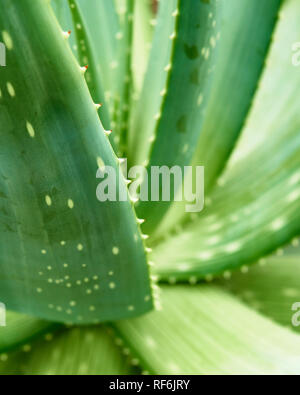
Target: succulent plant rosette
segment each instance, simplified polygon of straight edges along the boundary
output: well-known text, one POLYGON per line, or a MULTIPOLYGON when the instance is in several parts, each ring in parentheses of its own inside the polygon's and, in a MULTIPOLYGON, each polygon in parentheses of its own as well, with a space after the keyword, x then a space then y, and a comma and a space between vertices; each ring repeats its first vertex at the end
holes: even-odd
MULTIPOLYGON (((5 46, 6 65, 0 68, 0 300, 7 326, 0 327, 0 373, 5 374, 101 375, 160 374, 300 374, 300 249, 299 245, 300 225, 300 66, 300 5, 298 0, 161 0, 157 3, 146 0, 2 0, 0 6, 0 40, 5 46), (204 168, 205 203, 199 212, 187 212, 185 199, 155 200, 144 201, 131 196, 132 181, 123 172, 124 157, 129 167, 142 166, 149 170, 156 166, 204 168), (99 201, 96 191, 100 181, 97 175, 102 166, 110 166, 118 175, 115 185, 117 192, 125 192, 126 200, 99 201)), ((184 178, 191 185, 195 180, 184 178)))

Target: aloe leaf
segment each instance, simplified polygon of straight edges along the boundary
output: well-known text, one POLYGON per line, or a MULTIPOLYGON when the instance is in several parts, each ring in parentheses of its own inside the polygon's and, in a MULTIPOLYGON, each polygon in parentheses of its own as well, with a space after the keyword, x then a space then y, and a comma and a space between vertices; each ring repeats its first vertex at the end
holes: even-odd
MULTIPOLYGON (((133 99, 138 100, 142 89, 149 58, 150 50, 152 46, 153 32, 153 24, 155 20, 151 8, 150 0, 142 0, 138 1, 135 1, 134 18, 134 27, 133 50, 133 56, 132 67, 134 83, 134 95, 133 99)), ((136 106, 133 106, 132 111, 135 111, 136 106)))
POLYGON ((93 99, 95 103, 99 103, 103 108, 101 111, 101 120, 104 126, 107 130, 110 129, 109 109, 105 103, 105 96, 102 77, 99 66, 98 54, 91 36, 88 27, 88 23, 83 18, 80 8, 79 8, 76 0, 67 0, 70 8, 76 35, 78 57, 79 63, 83 66, 88 66, 85 76, 86 81, 93 99))
POLYGON ((135 2, 134 0, 127 0, 124 4, 124 11, 121 16, 121 29, 118 35, 118 57, 117 80, 118 91, 115 100, 115 110, 114 117, 115 125, 114 133, 116 133, 115 140, 117 140, 118 147, 118 155, 124 157, 126 156, 127 144, 127 139, 129 124, 129 118, 133 87, 132 66, 132 52, 134 33, 134 29, 133 25, 135 2))
MULTIPOLYGON (((212 35, 217 34, 216 5, 215 0, 209 3, 188 1, 179 1, 167 6, 162 2, 162 11, 161 21, 158 19, 158 27, 149 66, 149 72, 146 78, 144 91, 147 98, 142 95, 140 101, 142 106, 147 109, 147 115, 140 111, 140 118, 136 123, 132 139, 131 152, 138 153, 139 158, 132 157, 130 153, 129 158, 132 162, 140 164, 150 159, 149 168, 166 165, 170 167, 177 166, 183 169, 184 166, 190 164, 203 122, 203 113, 199 106, 199 97, 203 95, 207 97, 207 91, 209 91, 214 62, 215 48, 212 48, 210 40, 212 35), (157 60, 162 52, 162 60, 157 60), (158 75, 154 74, 158 70, 158 75)), ((145 230, 148 234, 153 231, 167 211, 171 202, 141 202, 138 212, 142 218, 146 218, 145 230)), ((149 192, 151 189, 151 179, 149 179, 149 192)), ((204 110, 206 101, 202 103, 204 110)))
POLYGON ((150 145, 149 140, 156 126, 157 122, 155 115, 159 113, 163 101, 163 97, 160 93, 164 91, 168 77, 168 73, 163 69, 169 64, 172 53, 173 45, 173 40, 170 40, 170 36, 175 32, 177 19, 176 12, 178 4, 178 0, 172 0, 166 1, 164 0, 160 2, 159 12, 155 24, 156 24, 150 57, 141 96, 136 104, 135 118, 133 120, 132 130, 130 130, 128 152, 130 161, 135 164, 141 164, 148 159, 148 154, 150 150, 150 145), (147 111, 143 111, 146 107, 147 111))
POLYGON ((124 321, 116 324, 116 329, 146 369, 153 374, 238 374, 299 374, 300 369, 299 364, 300 338, 296 334, 273 323, 242 304, 238 300, 219 288, 211 286, 193 287, 178 286, 163 288, 162 298, 163 310, 137 319, 124 321))
POLYGON ((28 375, 123 375, 132 374, 136 372, 131 364, 129 359, 122 355, 105 327, 90 327, 86 328, 75 328, 67 330, 55 334, 47 333, 44 338, 45 339, 26 346, 18 353, 2 355, 2 363, 0 358, 0 374, 18 373, 28 375))
POLYGON ((203 128, 200 137, 194 159, 194 165, 202 165, 206 167, 206 189, 208 190, 222 171, 235 145, 240 132, 243 127, 256 90, 261 73, 265 65, 266 58, 277 20, 278 13, 282 0, 272 0, 264 3, 258 0, 247 0, 242 3, 238 0, 230 0, 223 3, 218 59, 211 94, 203 128))
POLYGON ((191 277, 211 279, 213 275, 224 274, 228 278, 231 270, 241 267, 256 262, 261 256, 266 256, 289 241, 300 233, 299 209, 300 189, 300 168, 299 110, 299 96, 297 87, 300 82, 300 74, 290 61, 290 49, 286 47, 286 39, 292 42, 299 29, 298 19, 299 15, 298 3, 292 0, 285 3, 283 10, 286 17, 281 20, 275 34, 276 38, 268 60, 268 65, 261 83, 261 87, 249 118, 247 127, 237 151, 217 187, 209 198, 210 204, 195 222, 185 227, 182 233, 157 247, 154 258, 158 264, 158 270, 164 279, 175 276, 179 280, 186 280, 191 277), (263 108, 270 109, 268 121, 263 108), (278 99, 274 105, 274 92, 278 92, 278 99), (262 140, 259 135, 265 136, 262 140))
POLYGON ((109 107, 111 117, 114 109, 114 102, 117 88, 118 54, 118 35, 120 31, 120 23, 114 3, 114 1, 84 0, 75 0, 80 12, 85 26, 85 30, 89 40, 89 45, 91 46, 96 64, 97 72, 102 78, 102 82, 105 94, 105 99, 109 107))
POLYGON ((288 242, 300 233, 299 194, 300 183, 299 170, 300 162, 299 158, 300 146, 299 137, 295 134, 287 135, 286 146, 282 145, 275 150, 269 149, 270 157, 264 159, 264 163, 259 172, 254 173, 261 162, 252 158, 246 161, 245 171, 238 177, 226 179, 228 187, 220 187, 212 196, 212 205, 203 218, 188 226, 179 234, 167 240, 156 247, 153 253, 152 260, 157 263, 157 271, 162 279, 174 278, 178 280, 183 280, 212 279, 212 276, 224 274, 227 278, 231 275, 231 271, 241 267, 244 272, 248 270, 247 265, 254 263, 262 256, 267 255, 288 242), (277 154, 277 162, 275 166, 273 159, 277 154), (280 152, 286 153, 280 160, 280 152), (251 184, 251 190, 247 189, 251 184))
POLYGON ((20 352, 13 352, 9 353, 1 353, 0 356, 0 376, 15 375, 21 375, 22 373, 22 368, 20 364, 20 363, 24 356, 25 355, 20 352))
POLYGON ((146 0, 135 1, 134 14, 134 22, 132 57, 132 90, 129 126, 127 133, 127 142, 126 153, 128 156, 128 149, 130 140, 132 137, 132 133, 139 108, 140 98, 147 69, 149 61, 149 57, 153 42, 153 37, 154 27, 156 20, 152 11, 150 2, 146 0))
POLYGON ((70 34, 69 40, 70 46, 74 55, 78 58, 78 48, 75 31, 74 25, 71 13, 68 2, 68 0, 51 0, 50 3, 56 16, 63 31, 67 33, 72 33, 74 34, 70 34))
MULTIPOLYGON (((281 0, 275 0, 264 2, 257 0, 247 0, 242 2, 238 0, 230 0, 220 4, 220 31, 217 36, 212 36, 211 42, 214 47, 218 38, 218 54, 211 92, 203 126, 199 138, 193 160, 192 167, 205 166, 205 185, 206 195, 211 190, 224 167, 237 142, 239 135, 245 124, 247 115, 251 107, 256 89, 264 66, 277 18, 278 11, 282 2, 281 0)), ((164 233, 178 223, 185 215, 185 208, 186 202, 180 204, 175 202, 157 232, 157 236, 164 233)))
MULTIPOLYGON (((298 248, 298 252, 279 250, 276 257, 274 256, 260 260, 259 264, 250 269, 246 275, 238 272, 233 275, 230 281, 222 281, 223 285, 231 292, 240 298, 251 307, 282 325, 286 326, 298 332, 300 331, 300 326, 294 325, 292 320, 295 313, 293 307, 296 303, 300 303, 299 274, 300 252, 298 248)), ((296 238, 293 242, 299 245, 299 241, 296 238)))
MULTIPOLYGON (((81 70, 66 42, 50 6, 42 0, 17 2, 10 0, 5 0, 0 17, 0 30, 7 47, 7 68, 2 68, 0 113, 2 129, 1 140, 1 180, 0 184, 1 222, 1 244, 0 299, 9 309, 60 322, 90 323, 137 315, 149 311, 152 307, 151 294, 145 250, 135 215, 129 202, 110 202, 100 203, 96 198, 97 179, 96 174, 98 166, 105 164, 119 171, 119 162, 112 150, 99 120, 97 112, 86 85, 81 70)), ((126 188, 122 175, 120 181, 121 189, 126 188)))
POLYGON ((60 326, 59 325, 36 319, 36 318, 8 311, 6 314, 6 327, 0 327, 0 354, 16 348, 31 341, 35 338, 43 334, 60 326))

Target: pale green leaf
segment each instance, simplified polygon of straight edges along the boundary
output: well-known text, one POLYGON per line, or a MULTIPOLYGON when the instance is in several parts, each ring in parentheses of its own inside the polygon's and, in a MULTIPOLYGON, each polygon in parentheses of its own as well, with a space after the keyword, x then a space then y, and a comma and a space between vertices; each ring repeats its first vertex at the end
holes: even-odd
POLYGON ((250 309, 221 289, 213 286, 191 287, 177 286, 177 287, 163 287, 162 300, 163 310, 137 319, 120 322, 115 325, 117 330, 128 344, 141 363, 152 374, 198 374, 202 375, 219 374, 223 375, 252 374, 300 374, 299 356, 300 350, 300 337, 290 331, 275 324, 250 309))
POLYGON ((0 354, 16 348, 19 346, 29 342, 33 339, 59 326, 59 325, 36 319, 32 317, 8 311, 6 314, 6 327, 0 327, 0 354))
MULTIPOLYGON (((260 260, 259 264, 251 268, 248 273, 235 273, 229 281, 223 281, 223 285, 230 291, 239 297, 251 307, 282 325, 292 328, 299 333, 300 329, 300 325, 296 326, 296 313, 297 309, 293 307, 300 303, 300 290, 299 286, 300 270, 300 253, 293 248, 290 250, 279 250, 276 257, 274 256, 260 260), (293 324, 293 317, 295 321, 293 324)), ((299 242, 296 238, 293 243, 298 244, 299 242)))
POLYGON ((92 327, 90 328, 76 328, 65 330, 60 333, 53 334, 47 333, 43 340, 25 346, 21 351, 10 354, 4 354, 0 355, 0 374, 39 375, 123 375, 136 373, 136 371, 132 366, 129 359, 123 356, 105 327, 92 327))

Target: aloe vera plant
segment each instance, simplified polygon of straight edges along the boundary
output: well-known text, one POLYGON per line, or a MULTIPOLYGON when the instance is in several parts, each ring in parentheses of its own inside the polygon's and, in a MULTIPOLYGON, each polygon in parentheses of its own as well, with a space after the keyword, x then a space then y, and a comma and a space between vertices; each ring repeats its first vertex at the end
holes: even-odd
POLYGON ((300 373, 300 340, 296 316, 300 295, 299 283, 300 185, 299 93, 300 71, 293 63, 291 49, 300 36, 298 0, 160 0, 157 12, 149 0, 2 0, 0 16, 0 39, 6 47, 6 66, 0 68, 1 173, 0 178, 0 300, 8 309, 6 327, 0 327, 0 373, 25 374, 128 374, 139 373, 170 374, 265 374, 300 373), (205 209, 197 214, 185 213, 185 201, 136 202, 127 190, 129 182, 121 171, 124 157, 131 166, 144 165, 148 170, 155 166, 205 166, 205 209), (96 197, 98 169, 108 165, 118 173, 117 192, 125 192, 126 200, 99 202, 96 197))

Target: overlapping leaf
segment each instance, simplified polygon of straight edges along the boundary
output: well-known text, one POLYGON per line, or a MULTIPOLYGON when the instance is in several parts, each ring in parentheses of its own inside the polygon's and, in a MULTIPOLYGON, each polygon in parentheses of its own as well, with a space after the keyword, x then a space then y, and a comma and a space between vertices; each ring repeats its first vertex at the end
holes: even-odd
MULTIPOLYGON (((260 261, 260 267, 249 270, 248 265, 281 246, 300 233, 299 201, 300 197, 299 72, 291 63, 291 44, 300 39, 298 0, 286 0, 259 92, 242 138, 226 171, 207 201, 208 207, 202 215, 172 238, 163 232, 182 217, 182 207, 165 205, 141 205, 140 213, 149 219, 146 229, 168 239, 155 248, 153 256, 160 278, 172 282, 189 280, 193 285, 200 279, 212 280, 215 275, 224 274, 226 288, 250 305, 251 309, 219 286, 185 287, 163 287, 163 311, 113 324, 120 335, 115 341, 130 358, 133 365, 141 365, 145 372, 161 374, 300 374, 300 337, 261 316, 256 310, 286 326, 290 326, 298 296, 298 257, 279 249, 278 257, 260 261), (232 274, 231 270, 241 267, 241 273, 232 274), (163 226, 156 230, 163 217, 163 226)), ((8 68, 1 69, 0 94, 1 151, 0 194, 0 299, 13 309, 32 313, 51 320, 86 323, 130 317, 149 311, 152 306, 145 251, 130 203, 98 204, 95 197, 97 165, 108 164, 118 170, 119 164, 108 142, 80 70, 50 10, 44 0, 3 0, 0 17, 0 36, 7 46, 8 68)), ((140 101, 134 114, 132 133, 127 130, 132 99, 128 81, 139 95, 144 64, 149 26, 137 37, 142 28, 132 31, 133 2, 129 0, 70 0, 73 21, 66 1, 52 0, 62 28, 74 30, 71 47, 81 64, 91 65, 86 78, 93 101, 108 101, 107 114, 101 114, 105 126, 109 124, 108 109, 117 127, 116 146, 121 142, 123 152, 129 151, 131 163, 142 163, 150 158, 150 165, 205 164, 207 168, 206 186, 210 187, 223 169, 244 123, 264 61, 279 6, 280 0, 256 1, 212 1, 162 0, 150 63, 140 101), (219 58, 215 63, 212 55, 219 40, 219 58), (137 75, 130 75, 132 65, 142 65, 137 75), (134 37, 134 53, 127 52, 134 37), (214 64, 216 68, 212 86, 210 80, 214 64)), ((136 374, 103 328, 66 329, 59 333, 52 333, 53 324, 8 312, 8 328, 0 328, 0 374, 136 374), (45 338, 36 344, 33 339, 43 333, 45 338), (19 346, 21 351, 8 352, 19 346)), ((147 4, 138 0, 134 18, 135 25, 139 15, 149 19, 147 4)))
MULTIPOLYGON (((47 332, 59 327, 59 325, 36 319, 32 317, 8 311, 6 314, 6 327, 0 327, 0 354, 16 348, 29 342, 33 339, 47 332)), ((1 361, 1 355, 0 358, 1 361)))
POLYGON ((165 278, 173 276, 179 279, 187 279, 191 277, 211 279, 213 275, 224 273, 229 276, 231 270, 254 262, 262 256, 268 255, 277 248, 287 243, 300 233, 299 206, 300 190, 300 145, 299 130, 300 126, 298 85, 300 74, 292 64, 290 48, 286 44, 287 40, 293 42, 295 36, 300 34, 298 21, 299 9, 297 2, 292 0, 287 2, 283 10, 285 17, 280 23, 276 32, 276 40, 272 50, 258 96, 245 133, 235 157, 211 197, 211 204, 195 223, 189 226, 178 235, 157 247, 154 258, 159 263, 158 272, 165 278), (254 141, 262 134, 266 137, 252 149, 244 148, 251 137, 254 141), (274 91, 278 99, 274 102, 274 91), (264 116, 268 110, 268 117, 264 116))
POLYGON ((149 62, 142 92, 136 107, 135 116, 132 130, 130 131, 128 151, 130 157, 130 161, 135 164, 141 164, 147 159, 150 148, 148 139, 151 137, 157 121, 155 116, 160 110, 162 104, 163 98, 160 94, 165 88, 167 80, 168 74, 164 69, 169 62, 171 57, 173 41, 170 38, 174 32, 176 27, 176 16, 175 12, 178 4, 177 0, 161 1, 158 15, 155 23, 156 25, 149 62), (160 45, 162 41, 165 45, 160 45), (146 113, 143 108, 147 109, 146 113))
POLYGON ((71 8, 73 3, 77 7, 82 19, 83 26, 79 26, 86 36, 86 40, 77 44, 84 45, 91 50, 93 58, 93 72, 97 75, 98 79, 93 81, 93 89, 100 89, 97 85, 99 79, 103 86, 105 98, 110 110, 111 115, 114 108, 114 102, 117 88, 116 83, 116 79, 118 63, 118 45, 117 40, 120 29, 120 23, 115 6, 113 1, 102 1, 92 0, 90 1, 80 0, 71 1, 71 8))
MULTIPOLYGON (((135 94, 135 98, 139 97, 142 88, 146 70, 148 63, 150 50, 152 46, 153 30, 153 24, 156 23, 151 9, 151 5, 148 0, 135 1, 134 24, 134 36, 132 52, 133 58, 132 67, 134 83, 135 94)), ((132 106, 132 112, 134 113, 136 110, 136 106, 132 106)))
POLYGON ((91 95, 95 103, 101 104, 103 107, 101 111, 101 121, 106 129, 110 129, 109 109, 105 101, 105 91, 104 87, 103 76, 100 71, 97 48, 95 48, 95 40, 90 39, 89 21, 85 20, 80 8, 75 0, 64 0, 66 1, 71 13, 73 21, 73 25, 75 28, 76 42, 75 48, 77 49, 79 64, 85 67, 88 67, 85 76, 91 95))
MULTIPOLYGON (((265 63, 266 57, 271 41, 279 9, 281 4, 281 0, 264 1, 258 0, 247 0, 242 2, 238 0, 231 0, 218 3, 218 8, 221 20, 219 32, 210 38, 212 47, 218 46, 217 58, 212 87, 209 97, 208 107, 204 115, 205 119, 201 131, 192 163, 192 167, 205 166, 205 191, 207 195, 215 184, 217 178, 225 167, 245 123, 265 63)), ((168 214, 156 232, 156 237, 165 233, 184 218, 186 202, 181 203, 174 203, 168 214)), ((190 182, 196 182, 195 175, 190 182)), ((200 102, 204 98, 200 97, 200 102)))
POLYGON ((131 48, 133 47, 134 33, 134 28, 133 26, 135 5, 134 0, 126 0, 124 4, 124 12, 122 13, 121 26, 121 30, 119 34, 119 39, 118 52, 119 56, 117 77, 118 94, 115 99, 115 111, 114 109, 113 119, 115 123, 115 128, 114 132, 118 135, 116 136, 118 143, 118 155, 123 157, 126 155, 127 147, 128 130, 130 121, 130 112, 133 87, 132 64, 132 58, 133 56, 131 48))
MULTIPOLYGON (((149 164, 149 170, 154 166, 178 166, 182 168, 190 163, 203 121, 202 105, 205 109, 206 99, 199 103, 199 99, 209 91, 214 63, 215 48, 211 44, 210 40, 212 35, 216 34, 218 27, 215 1, 207 2, 161 1, 161 11, 157 24, 157 29, 143 92, 140 99, 140 107, 132 135, 129 159, 131 163, 140 164, 149 164), (142 108, 147 108, 146 117, 142 108)), ((145 233, 153 232, 157 225, 168 210, 170 202, 141 202, 138 212, 141 218, 146 218, 145 233)), ((151 189, 151 179, 143 181, 148 185, 149 192, 151 189)))

